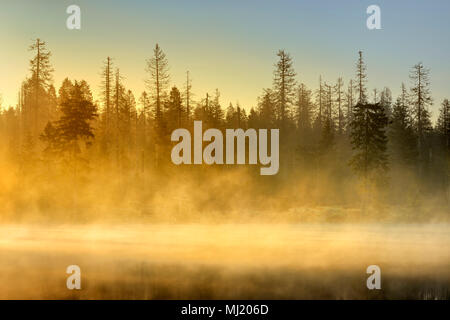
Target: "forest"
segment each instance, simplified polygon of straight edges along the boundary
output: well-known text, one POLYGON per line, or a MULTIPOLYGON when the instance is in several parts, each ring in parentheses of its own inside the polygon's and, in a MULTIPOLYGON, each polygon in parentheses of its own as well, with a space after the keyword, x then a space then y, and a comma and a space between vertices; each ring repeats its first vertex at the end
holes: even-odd
POLYGON ((394 98, 389 87, 368 89, 368 75, 362 51, 355 52, 354 79, 325 81, 323 75, 317 75, 317 88, 310 88, 300 81, 291 54, 281 49, 274 56, 273 84, 271 88, 263 88, 253 107, 221 102, 219 89, 202 97, 196 96, 190 72, 186 70, 186 82, 178 85, 171 84, 168 59, 158 43, 143 65, 147 73, 146 91, 137 94, 129 88, 117 62, 109 56, 100 64, 98 84, 89 84, 84 80, 66 78, 57 89, 54 82, 50 46, 40 39, 35 39, 29 48, 30 54, 29 71, 17 93, 17 106, 0 106, 0 163, 2 175, 0 182, 0 221, 91 221, 95 220, 212 221, 219 219, 245 220, 260 219, 298 221, 361 221, 367 220, 424 221, 448 220, 450 193, 450 104, 448 99, 434 101, 432 97, 430 71, 420 62, 405 71, 405 82, 399 84, 401 94, 394 98), (186 128, 192 133, 195 119, 201 121, 204 129, 280 129, 279 172, 272 176, 261 176, 256 165, 207 165, 185 166, 172 164, 170 153, 174 144, 170 139, 171 133, 177 128, 186 128), (439 112, 433 124, 430 109, 433 104, 439 104, 439 112), (100 87, 98 99, 94 99, 92 89, 100 87))

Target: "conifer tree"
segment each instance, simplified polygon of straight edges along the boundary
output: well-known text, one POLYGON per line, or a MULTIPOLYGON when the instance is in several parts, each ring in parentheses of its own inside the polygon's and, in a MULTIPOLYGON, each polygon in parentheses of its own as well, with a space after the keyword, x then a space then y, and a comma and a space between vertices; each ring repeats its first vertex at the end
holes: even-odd
POLYGON ((221 106, 220 101, 220 93, 218 89, 216 89, 214 98, 212 101, 211 109, 212 117, 212 126, 213 128, 217 128, 219 129, 223 127, 224 113, 221 106))
POLYGON ((163 118, 163 111, 164 99, 169 82, 169 71, 168 62, 165 54, 157 43, 153 51, 153 56, 147 60, 147 69, 146 69, 149 74, 149 78, 147 80, 147 85, 150 92, 154 101, 155 115, 155 120, 157 128, 159 135, 165 135, 165 126, 163 118))
POLYGON ((236 111, 232 103, 230 103, 226 111, 226 119, 225 117, 226 127, 229 128, 235 128, 235 117, 236 111))
POLYGON ((325 83, 324 85, 325 97, 324 105, 325 107, 325 116, 321 131, 320 144, 321 151, 325 153, 330 150, 334 143, 334 128, 333 107, 332 86, 325 83))
POLYGON ((102 75, 101 92, 101 98, 104 105, 104 116, 106 132, 106 135, 109 135, 111 125, 112 115, 112 103, 114 76, 113 66, 112 59, 108 56, 104 64, 101 75, 102 75))
POLYGON ((385 113, 389 120, 391 118, 392 114, 392 94, 390 89, 386 87, 381 91, 380 95, 380 99, 379 101, 382 106, 385 109, 385 113))
POLYGON ((391 147, 390 153, 392 156, 393 163, 400 164, 411 166, 415 163, 417 156, 417 147, 416 138, 413 121, 409 108, 404 97, 401 95, 397 100, 393 107, 391 121, 389 128, 389 143, 391 147))
POLYGON ((441 173, 444 179, 444 188, 446 188, 446 199, 448 204, 450 200, 450 103, 448 99, 444 99, 442 103, 436 125, 436 130, 438 137, 439 153, 441 161, 439 163, 442 169, 441 173))
POLYGON ((139 99, 139 102, 142 108, 141 111, 142 111, 143 121, 143 126, 144 140, 147 134, 148 124, 150 118, 150 100, 146 91, 143 91, 139 99))
POLYGON ((290 113, 290 109, 293 103, 295 96, 295 88, 296 82, 295 78, 296 74, 293 67, 293 63, 292 59, 288 53, 283 50, 279 50, 277 54, 279 58, 278 62, 275 64, 274 77, 274 92, 278 110, 278 118, 281 128, 286 128, 290 113))
POLYGON ((183 127, 185 115, 185 111, 182 105, 182 100, 180 92, 177 87, 173 87, 170 92, 169 99, 167 104, 168 108, 167 109, 167 113, 168 131, 171 132, 175 129, 183 127))
POLYGON ((186 115, 186 119, 187 123, 189 123, 192 111, 191 107, 192 103, 192 83, 189 75, 189 71, 186 71, 186 75, 185 94, 185 103, 186 115))
POLYGON ((380 104, 364 104, 358 103, 354 108, 354 118, 351 124, 351 131, 350 135, 352 147, 354 153, 351 159, 350 163, 354 170, 363 177, 366 182, 370 174, 378 170, 387 170, 388 166, 387 145, 387 137, 385 131, 388 121, 387 117, 384 112, 384 110, 380 104))
POLYGON ((426 161, 427 163, 427 155, 428 155, 426 143, 426 137, 432 128, 428 107, 432 105, 432 100, 430 92, 429 70, 424 67, 422 63, 418 63, 411 69, 410 77, 412 84, 410 98, 411 98, 411 102, 414 108, 414 118, 416 125, 419 157, 420 165, 419 170, 426 161))
POLYGON ((359 55, 358 61, 356 67, 357 83, 357 87, 358 103, 363 104, 367 102, 366 82, 367 82, 366 68, 362 55, 362 51, 358 51, 359 55))
POLYGON ((41 139, 47 142, 47 150, 53 152, 65 153, 66 152, 70 153, 73 157, 80 152, 80 142, 84 141, 87 147, 94 137, 94 130, 91 122, 97 117, 97 108, 86 94, 86 83, 79 82, 75 81, 71 91, 66 99, 62 101, 60 106, 61 110, 61 118, 54 123, 48 123, 43 132, 41 139))
POLYGON ((322 78, 323 77, 319 76, 319 87, 317 90, 316 94, 317 114, 314 125, 317 130, 317 131, 321 132, 322 130, 322 126, 324 110, 324 96, 325 92, 323 89, 322 78))
POLYGON ((133 143, 133 139, 137 117, 136 103, 134 95, 131 90, 127 90, 123 96, 123 102, 120 106, 120 115, 119 117, 120 121, 119 126, 122 148, 129 151, 133 143))
POLYGON ((34 42, 29 48, 29 50, 34 52, 35 56, 30 61, 30 66, 31 76, 26 87, 27 87, 27 92, 26 107, 28 123, 27 126, 31 127, 31 132, 33 132, 33 136, 39 133, 43 127, 50 119, 47 112, 43 112, 46 102, 48 90, 51 87, 53 68, 50 63, 51 52, 46 47, 46 43, 38 38, 34 42))
MULTIPOLYGON (((275 99, 273 91, 268 88, 264 89, 262 95, 258 99, 258 104, 257 109, 259 116, 260 124, 262 128, 275 128, 276 124, 275 109, 275 99)), ((229 113, 233 114, 227 110, 227 120, 229 117, 229 113)), ((233 106, 230 104, 231 108, 233 106)))
POLYGON ((353 107, 355 103, 354 100, 354 87, 353 80, 350 80, 349 82, 347 91, 346 96, 346 109, 347 113, 346 118, 346 131, 350 131, 350 124, 353 120, 353 107))
POLYGON ((341 77, 339 77, 335 86, 336 101, 338 109, 338 133, 341 134, 343 133, 344 123, 344 117, 342 108, 343 106, 344 93, 343 90, 344 83, 341 77))
POLYGON ((256 110, 252 107, 250 110, 248 117, 248 128, 251 128, 256 129, 260 127, 259 120, 259 116, 256 110))
POLYGON ((312 126, 312 109, 311 92, 303 82, 298 86, 297 90, 298 94, 296 106, 297 108, 296 112, 297 126, 301 135, 305 135, 311 130, 312 126))
POLYGON ((447 152, 450 152, 450 103, 448 99, 444 99, 444 100, 439 111, 439 115, 436 124, 436 130, 439 136, 440 142, 441 144, 447 152))

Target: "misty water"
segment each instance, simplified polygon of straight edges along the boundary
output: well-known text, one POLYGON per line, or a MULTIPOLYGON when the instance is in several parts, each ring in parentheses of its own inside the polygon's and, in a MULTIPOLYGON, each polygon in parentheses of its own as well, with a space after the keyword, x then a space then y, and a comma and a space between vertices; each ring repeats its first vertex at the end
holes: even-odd
POLYGON ((0 225, 0 299, 22 298, 125 299, 193 298, 323 298, 327 299, 368 298, 383 298, 448 299, 450 279, 450 224, 206 224, 50 225, 12 225, 0 225), (366 268, 370 265, 380 265, 382 276, 382 290, 368 291, 366 285, 366 268), (82 291, 66 289, 66 268, 70 265, 80 265, 82 276, 82 291))

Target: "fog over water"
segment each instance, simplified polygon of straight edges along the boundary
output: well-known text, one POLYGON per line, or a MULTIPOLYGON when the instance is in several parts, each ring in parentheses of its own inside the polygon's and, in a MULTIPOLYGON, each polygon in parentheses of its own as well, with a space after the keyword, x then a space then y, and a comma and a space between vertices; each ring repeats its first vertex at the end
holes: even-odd
POLYGON ((4 225, 0 227, 0 298, 84 298, 134 298, 138 299, 161 298, 369 298, 366 286, 366 267, 374 264, 380 266, 382 274, 382 290, 372 298, 448 298, 448 287, 450 280, 450 226, 446 224, 276 224, 200 224, 108 225, 83 225, 38 226, 30 225, 4 225), (77 292, 66 290, 66 267, 73 264, 80 266, 82 275, 82 290, 77 292))

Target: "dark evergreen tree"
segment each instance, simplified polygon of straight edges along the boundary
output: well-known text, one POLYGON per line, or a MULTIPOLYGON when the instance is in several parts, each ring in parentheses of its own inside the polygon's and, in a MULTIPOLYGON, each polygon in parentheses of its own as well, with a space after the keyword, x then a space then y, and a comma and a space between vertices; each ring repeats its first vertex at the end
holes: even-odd
POLYGON ((192 95, 193 97, 192 90, 192 81, 189 76, 189 71, 187 71, 186 74, 185 94, 185 102, 186 118, 186 122, 189 123, 191 118, 192 108, 192 95))
POLYGON ((350 132, 350 124, 353 120, 353 106, 355 105, 354 94, 354 85, 353 80, 350 80, 348 86, 346 96, 346 132, 350 132))
POLYGON ((386 87, 380 92, 380 97, 379 101, 381 105, 385 110, 385 113, 389 120, 390 118, 391 120, 392 112, 392 94, 390 89, 386 87))
POLYGON ((432 129, 430 115, 428 107, 432 105, 432 100, 430 92, 429 70, 424 67, 422 63, 417 63, 411 71, 410 78, 412 83, 410 99, 411 97, 411 102, 414 108, 414 118, 416 126, 419 158, 419 172, 422 172, 422 169, 427 166, 429 159, 429 135, 432 129))
POLYGON ((357 82, 356 86, 358 98, 358 103, 363 104, 367 103, 367 94, 366 83, 367 81, 366 68, 362 55, 362 51, 359 51, 359 56, 358 61, 356 67, 357 82))
POLYGON ((323 117, 324 113, 324 104, 326 91, 323 89, 322 78, 320 75, 319 80, 319 87, 316 92, 316 96, 317 114, 313 127, 315 128, 315 131, 321 133, 322 129, 323 117))
POLYGON ((439 136, 439 139, 441 144, 446 150, 450 151, 450 103, 448 99, 444 99, 444 100, 439 111, 439 115, 436 124, 436 130, 439 136))
POLYGON ((312 127, 313 105, 311 99, 311 91, 307 89, 305 84, 301 83, 298 87, 297 92, 296 115, 297 125, 300 135, 308 135, 312 127))
MULTIPOLYGON (((275 128, 276 124, 275 99, 273 91, 270 89, 264 89, 262 95, 258 99, 258 104, 257 108, 259 116, 260 124, 261 128, 275 128)), ((227 119, 229 119, 229 115, 232 112, 227 110, 227 119)))
POLYGON ((113 92, 114 74, 112 60, 110 57, 107 57, 102 70, 101 74, 102 78, 101 87, 101 99, 104 105, 103 112, 103 118, 105 125, 104 124, 105 130, 105 135, 109 137, 112 123, 112 102, 113 92))
POLYGON ((417 155, 417 139, 415 133, 413 121, 408 105, 405 104, 404 100, 400 96, 394 105, 392 112, 391 122, 389 128, 389 135, 390 152, 393 163, 403 165, 412 166, 416 163, 417 155))
POLYGON ((351 125, 351 142, 354 153, 351 159, 350 163, 355 171, 366 179, 375 171, 388 169, 387 142, 387 138, 385 130, 388 123, 388 120, 383 108, 380 104, 364 104, 358 103, 354 108, 354 119, 351 125))
POLYGON ((335 90, 336 98, 336 102, 338 110, 338 133, 342 135, 344 128, 345 124, 344 123, 343 104, 344 96, 343 88, 344 84, 342 78, 338 78, 337 82, 334 88, 335 90))
POLYGON ((334 135, 335 127, 333 109, 332 86, 325 83, 324 85, 325 89, 325 112, 320 141, 320 148, 322 152, 326 153, 331 149, 334 144, 335 140, 335 133, 334 135))
POLYGON ((169 99, 167 103, 167 111, 166 116, 167 114, 168 131, 171 132, 177 128, 182 128, 185 123, 185 111, 182 105, 181 94, 177 87, 173 87, 170 92, 169 99))
POLYGON ((441 106, 439 116, 437 120, 436 126, 436 130, 438 139, 438 149, 436 153, 438 157, 436 165, 438 174, 443 180, 443 186, 444 190, 446 190, 445 194, 447 205, 450 201, 450 103, 448 99, 444 99, 441 106))
POLYGON ((260 121, 259 116, 257 112, 254 108, 251 108, 248 117, 248 128, 251 128, 256 129, 260 127, 260 121))
POLYGON ((211 124, 213 128, 217 128, 220 129, 223 127, 224 117, 224 113, 220 104, 220 93, 218 89, 216 89, 214 98, 211 103, 211 124))
POLYGON ((31 139, 35 139, 43 129, 48 121, 50 121, 56 117, 54 113, 56 110, 56 94, 52 82, 52 77, 53 69, 50 63, 51 52, 46 47, 46 43, 37 38, 29 48, 29 50, 34 52, 34 56, 30 61, 30 77, 23 82, 21 89, 20 107, 22 116, 22 128, 23 136, 29 135, 31 139))
POLYGON ((49 152, 68 153, 74 156, 81 151, 79 142, 84 142, 85 146, 89 146, 94 137, 94 130, 91 122, 97 117, 97 108, 90 99, 86 95, 86 84, 82 85, 82 82, 75 81, 73 87, 66 100, 62 101, 60 106, 62 117, 53 124, 48 122, 41 137, 43 141, 47 142, 47 149, 49 152))
POLYGON ((283 50, 279 50, 277 54, 279 58, 278 62, 275 64, 274 77, 274 95, 277 106, 278 120, 282 129, 287 128, 290 117, 291 107, 294 101, 295 97, 296 74, 293 67, 293 61, 289 54, 283 50))
POLYGON ((155 120, 157 128, 158 134, 162 136, 166 135, 164 122, 163 115, 163 110, 164 102, 166 94, 166 90, 169 84, 169 71, 168 62, 165 54, 157 43, 153 52, 153 56, 147 60, 147 71, 149 75, 147 82, 148 87, 154 101, 155 116, 155 120))

